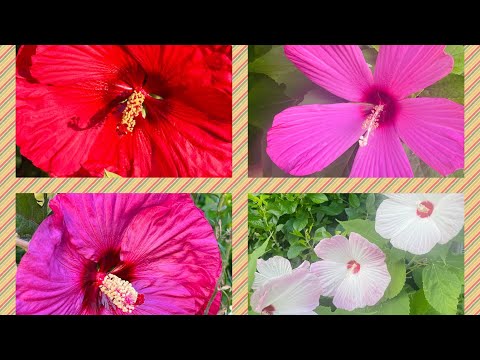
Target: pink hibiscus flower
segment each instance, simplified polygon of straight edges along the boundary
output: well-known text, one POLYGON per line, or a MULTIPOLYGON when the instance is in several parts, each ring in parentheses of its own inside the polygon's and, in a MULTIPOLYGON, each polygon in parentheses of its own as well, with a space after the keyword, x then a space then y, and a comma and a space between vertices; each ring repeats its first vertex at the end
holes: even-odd
POLYGON ((320 241, 314 250, 318 257, 324 260, 311 264, 310 270, 319 277, 324 296, 333 296, 333 304, 338 308, 350 311, 356 309, 374 305, 381 299, 391 280, 385 261, 385 255, 379 248, 357 233, 352 232, 348 239, 342 236, 335 236, 320 241))
POLYGON ((444 98, 407 98, 412 94, 430 86, 450 73, 454 63, 453 58, 445 52, 445 46, 381 46, 373 75, 362 55, 361 49, 357 46, 292 46, 285 46, 285 54, 310 80, 334 94, 351 102, 325 105, 303 105, 289 108, 276 115, 267 136, 267 152, 274 163, 287 173, 294 175, 307 175, 320 171, 329 165, 358 141, 359 147, 351 172, 350 177, 413 177, 412 169, 402 145, 402 141, 420 158, 444 177, 464 167, 464 117, 463 106, 444 98))
MULTIPOLYGON (((49 202, 53 212, 39 227, 30 242, 28 250, 18 265, 16 299, 17 314, 203 314, 214 292, 221 270, 221 259, 217 243, 211 227, 201 211, 196 207, 188 194, 59 194, 49 202)), ((220 292, 209 308, 209 314, 217 314, 220 304, 220 292)))

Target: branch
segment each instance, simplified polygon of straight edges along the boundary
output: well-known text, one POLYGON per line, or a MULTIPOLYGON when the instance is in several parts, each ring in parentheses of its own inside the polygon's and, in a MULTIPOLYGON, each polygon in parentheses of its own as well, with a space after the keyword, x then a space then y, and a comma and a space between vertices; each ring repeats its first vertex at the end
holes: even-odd
POLYGON ((29 242, 25 240, 20 238, 17 233, 16 238, 16 246, 17 246, 25 250, 26 251, 28 251, 29 242))

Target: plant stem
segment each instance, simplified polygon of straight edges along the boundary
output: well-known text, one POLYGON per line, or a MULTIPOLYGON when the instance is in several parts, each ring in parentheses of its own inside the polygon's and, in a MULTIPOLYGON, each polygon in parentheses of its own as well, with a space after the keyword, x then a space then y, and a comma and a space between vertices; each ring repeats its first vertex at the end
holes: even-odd
POLYGON ((28 250, 29 242, 25 240, 21 239, 17 234, 16 239, 16 246, 17 246, 25 250, 26 251, 28 250))

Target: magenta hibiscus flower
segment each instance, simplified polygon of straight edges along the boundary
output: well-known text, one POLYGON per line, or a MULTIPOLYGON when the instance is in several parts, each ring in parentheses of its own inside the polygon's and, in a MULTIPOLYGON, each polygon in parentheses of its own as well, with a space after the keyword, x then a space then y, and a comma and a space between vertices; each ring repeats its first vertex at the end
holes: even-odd
MULTIPOLYGON (((221 271, 221 259, 217 243, 211 227, 201 211, 196 207, 188 194, 59 194, 49 202, 53 212, 39 227, 31 241, 27 252, 20 262, 17 273, 16 301, 18 314, 203 314, 207 309, 221 271)), ((222 294, 218 293, 209 309, 209 314, 217 314, 222 294)))
POLYGON ((463 106, 444 98, 407 98, 412 94, 430 86, 450 73, 454 63, 453 58, 445 52, 445 46, 381 46, 373 75, 363 57, 361 50, 358 46, 293 46, 285 46, 285 54, 310 80, 334 94, 351 102, 325 105, 307 105, 288 108, 275 116, 273 124, 267 135, 267 152, 274 163, 286 172, 293 175, 308 175, 324 169, 358 141, 359 147, 351 172, 350 177, 413 177, 412 169, 402 145, 402 141, 420 158, 442 175, 448 175, 464 167, 464 117, 463 106))

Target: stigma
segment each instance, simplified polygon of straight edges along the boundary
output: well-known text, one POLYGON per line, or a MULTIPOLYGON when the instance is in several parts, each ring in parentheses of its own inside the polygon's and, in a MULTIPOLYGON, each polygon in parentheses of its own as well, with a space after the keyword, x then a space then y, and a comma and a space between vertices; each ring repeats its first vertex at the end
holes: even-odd
POLYGON ((380 116, 383 110, 385 105, 381 104, 373 107, 370 113, 365 120, 362 125, 362 129, 366 131, 366 135, 362 135, 359 139, 359 143, 360 147, 364 147, 368 144, 369 136, 373 136, 374 130, 378 128, 380 116))
POLYGON ((359 272, 361 267, 359 263, 354 260, 352 260, 347 263, 347 269, 351 271, 351 273, 356 274, 359 272))
POLYGON ((117 276, 112 274, 109 274, 104 277, 99 286, 100 291, 108 298, 113 305, 125 313, 131 313, 135 308, 135 306, 143 304, 144 300, 144 295, 137 292, 129 281, 123 280, 117 276))
POLYGON ((136 122, 136 118, 142 111, 143 104, 146 96, 142 93, 135 90, 127 99, 126 106, 122 113, 122 117, 121 121, 117 126, 117 131, 120 133, 125 134, 133 132, 136 122))

